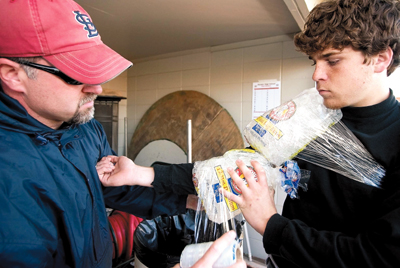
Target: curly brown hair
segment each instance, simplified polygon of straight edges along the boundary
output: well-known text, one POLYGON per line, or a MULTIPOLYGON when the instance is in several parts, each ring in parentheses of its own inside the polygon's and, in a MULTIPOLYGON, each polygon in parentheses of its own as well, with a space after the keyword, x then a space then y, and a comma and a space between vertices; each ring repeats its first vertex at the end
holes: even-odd
POLYGON ((371 56, 377 55, 380 52, 385 51, 389 46, 393 51, 393 57, 391 65, 388 67, 387 74, 390 75, 397 67, 400 63, 400 49, 399 45, 400 37, 400 4, 399 0, 329 0, 318 5, 310 12, 304 27, 304 30, 295 36, 294 42, 298 50, 308 55, 312 55, 322 51, 329 47, 340 50, 350 46, 354 49, 363 53, 365 57, 364 63, 368 63, 371 56))

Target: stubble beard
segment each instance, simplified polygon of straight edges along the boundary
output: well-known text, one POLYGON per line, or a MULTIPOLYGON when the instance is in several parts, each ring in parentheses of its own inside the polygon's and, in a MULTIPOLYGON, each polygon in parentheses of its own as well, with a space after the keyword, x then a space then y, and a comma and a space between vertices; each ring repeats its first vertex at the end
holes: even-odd
POLYGON ((331 99, 324 99, 324 106, 328 108, 329 109, 336 110, 340 109, 344 107, 340 102, 329 100, 331 99))
POLYGON ((91 94, 81 99, 78 105, 77 110, 75 114, 72 118, 68 123, 75 124, 84 124, 88 122, 92 119, 93 119, 94 115, 95 108, 93 107, 88 108, 82 111, 80 111, 80 107, 84 105, 84 104, 88 102, 93 101, 96 99, 97 95, 93 94, 91 94))

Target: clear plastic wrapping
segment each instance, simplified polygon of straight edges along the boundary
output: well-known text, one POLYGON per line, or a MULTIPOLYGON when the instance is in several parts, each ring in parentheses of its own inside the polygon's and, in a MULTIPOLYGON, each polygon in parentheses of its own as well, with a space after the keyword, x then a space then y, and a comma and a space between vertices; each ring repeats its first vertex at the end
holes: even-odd
POLYGON ((322 98, 315 89, 307 89, 293 99, 265 113, 248 124, 243 131, 246 139, 251 146, 265 156, 271 164, 278 166, 297 155, 310 142, 318 136, 325 132, 328 128, 340 120, 342 116, 341 111, 329 109, 324 106, 322 98))
POLYGON ((308 144, 297 156, 298 159, 301 159, 328 169, 332 170, 349 178, 376 187, 380 187, 381 181, 385 174, 385 170, 372 156, 364 146, 344 124, 340 121, 329 129, 322 135, 308 144))
POLYGON ((266 172, 268 180, 269 187, 274 188, 279 174, 279 170, 272 167, 266 159, 259 153, 253 150, 242 149, 244 150, 231 150, 227 152, 222 156, 212 158, 208 160, 195 162, 193 172, 193 179, 196 190, 209 219, 217 223, 221 223, 233 218, 241 212, 237 204, 224 197, 219 191, 220 187, 236 195, 240 195, 241 193, 239 189, 232 180, 227 170, 228 166, 235 169, 239 176, 245 180, 243 175, 237 167, 235 161, 240 158, 252 171, 253 169, 250 163, 251 160, 256 160, 262 165, 266 172))
POLYGON ((244 130, 245 137, 251 146, 265 156, 271 164, 279 166, 286 161, 295 157, 334 171, 349 178, 379 188, 382 177, 386 174, 384 168, 379 164, 351 131, 340 121, 342 114, 340 110, 327 109, 323 104, 323 99, 316 89, 309 89, 304 91, 292 100, 265 113, 248 124, 244 130))

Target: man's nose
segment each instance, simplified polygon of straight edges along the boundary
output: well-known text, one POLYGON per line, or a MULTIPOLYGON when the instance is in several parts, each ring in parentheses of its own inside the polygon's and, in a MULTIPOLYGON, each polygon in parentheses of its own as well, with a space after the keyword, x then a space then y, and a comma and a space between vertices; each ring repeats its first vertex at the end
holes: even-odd
POLYGON ((326 80, 327 79, 327 75, 325 70, 322 66, 317 63, 315 66, 315 69, 312 78, 315 82, 322 80, 326 80))
POLYGON ((100 95, 102 93, 102 89, 101 85, 85 85, 82 90, 85 93, 91 93, 96 95, 100 95))

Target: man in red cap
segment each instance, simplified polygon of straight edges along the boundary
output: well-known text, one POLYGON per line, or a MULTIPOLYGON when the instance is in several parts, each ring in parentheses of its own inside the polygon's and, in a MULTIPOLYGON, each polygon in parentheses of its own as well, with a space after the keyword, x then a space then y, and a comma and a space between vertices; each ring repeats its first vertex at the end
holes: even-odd
POLYGON ((0 5, 0 157, 0 200, 1 206, 0 229, 0 267, 111 267, 113 249, 105 207, 110 207, 128 212, 143 218, 185 213, 187 195, 156 194, 151 187, 102 187, 95 166, 102 157, 114 154, 107 141, 105 133, 100 124, 93 119, 94 100, 102 91, 101 84, 112 79, 133 65, 103 43, 89 15, 77 4, 70 0, 23 0, 11 1, 1 0, 0 5))

